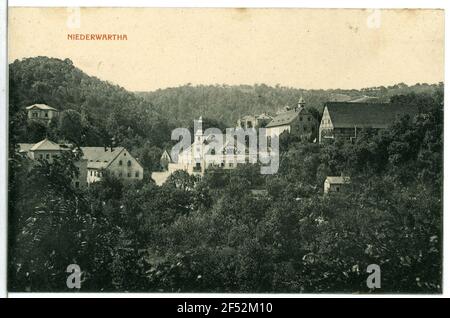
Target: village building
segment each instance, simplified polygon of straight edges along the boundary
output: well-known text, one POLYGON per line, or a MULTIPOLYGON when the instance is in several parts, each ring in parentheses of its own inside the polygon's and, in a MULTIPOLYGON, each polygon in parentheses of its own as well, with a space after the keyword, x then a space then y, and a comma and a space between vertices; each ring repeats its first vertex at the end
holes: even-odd
MULTIPOLYGON (((192 175, 196 175, 200 176, 204 175, 207 170, 214 168, 226 170, 235 168, 242 164, 251 163, 256 163, 258 159, 258 154, 255 148, 255 152, 251 152, 248 147, 236 138, 229 140, 224 139, 215 147, 213 146, 218 137, 214 134, 207 134, 202 129, 198 129, 195 133, 193 142, 190 146, 180 152, 176 160, 170 155, 168 151, 164 151, 161 157, 160 161, 163 168, 167 163, 167 167, 165 171, 157 171, 152 173, 152 179, 159 185, 163 184, 172 173, 178 170, 182 170, 192 175)), ((201 116, 198 121, 201 126, 202 120, 201 116)))
POLYGON ((262 114, 254 116, 255 115, 247 115, 241 118, 237 121, 237 127, 245 129, 250 129, 254 128, 255 129, 262 128, 266 127, 266 126, 273 118, 266 113, 262 113, 262 114))
POLYGON ((269 146, 272 136, 279 136, 286 131, 290 133, 294 131, 294 129, 301 139, 313 141, 317 139, 318 133, 318 121, 305 107, 305 101, 301 96, 296 107, 292 109, 290 107, 286 107, 276 115, 266 127, 266 134, 269 146))
MULTIPOLYGON (((23 155, 32 160, 44 160, 51 163, 60 156, 63 151, 77 151, 69 145, 65 144, 58 144, 54 142, 47 139, 45 139, 35 144, 29 143, 19 143, 19 153, 23 155)), ((82 159, 73 163, 75 165, 78 171, 78 176, 74 177, 72 182, 75 188, 84 188, 87 184, 87 160, 82 159)))
POLYGON ((125 181, 134 181, 143 179, 143 166, 123 147, 80 147, 83 153, 83 157, 87 162, 87 183, 90 184, 94 182, 99 181, 107 174, 114 176, 125 181))
POLYGON ((358 133, 365 129, 386 129, 399 117, 407 114, 412 116, 417 113, 417 108, 409 105, 396 105, 389 103, 368 103, 346 102, 327 102, 324 107, 323 113, 319 129, 319 142, 322 143, 328 140, 342 139, 351 141, 357 138, 358 133))
POLYGON ((346 192, 350 183, 350 178, 345 176, 329 176, 325 179, 324 184, 324 194, 333 193, 339 193, 346 192))
POLYGON ((35 104, 30 106, 26 107, 27 112, 27 116, 29 120, 34 120, 41 121, 47 124, 54 118, 58 117, 59 113, 60 112, 56 109, 52 107, 45 104, 35 104))

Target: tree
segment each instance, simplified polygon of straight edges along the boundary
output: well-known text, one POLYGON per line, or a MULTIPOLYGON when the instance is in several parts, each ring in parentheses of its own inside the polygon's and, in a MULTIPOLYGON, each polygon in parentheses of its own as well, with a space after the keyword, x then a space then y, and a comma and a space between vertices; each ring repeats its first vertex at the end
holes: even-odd
POLYGON ((65 139, 78 145, 80 145, 83 143, 84 131, 83 133, 84 128, 82 124, 82 119, 81 114, 74 110, 69 109, 61 112, 60 116, 59 127, 60 135, 65 139))

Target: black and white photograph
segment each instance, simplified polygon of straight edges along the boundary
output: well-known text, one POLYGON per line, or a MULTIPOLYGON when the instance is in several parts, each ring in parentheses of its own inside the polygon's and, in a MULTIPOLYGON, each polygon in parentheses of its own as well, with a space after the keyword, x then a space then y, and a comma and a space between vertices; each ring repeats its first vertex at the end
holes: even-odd
MULTIPOLYGON (((444 144, 444 9, 283 8, 8 7, 7 87, 7 232, 7 292, 22 294, 45 293, 84 293, 195 294, 248 294, 439 295, 443 294, 444 144)), ((245 310, 272 311, 272 305, 251 306, 245 310)), ((185 304, 178 311, 196 310, 185 304)))

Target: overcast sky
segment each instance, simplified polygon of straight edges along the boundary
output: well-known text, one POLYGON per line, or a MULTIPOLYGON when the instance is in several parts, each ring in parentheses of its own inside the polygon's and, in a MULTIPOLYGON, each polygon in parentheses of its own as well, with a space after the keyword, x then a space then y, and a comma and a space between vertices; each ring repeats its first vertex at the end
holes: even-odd
POLYGON ((444 16, 441 10, 386 10, 379 13, 367 10, 283 9, 126 9, 120 8, 110 9, 90 8, 81 10, 79 28, 69 28, 74 14, 63 8, 9 8, 9 61, 41 55, 60 58, 70 58, 78 68, 89 74, 122 86, 131 91, 146 91, 186 84, 247 84, 262 83, 300 88, 358 88, 399 83, 414 84, 418 82, 436 83, 444 80, 444 16), (67 39, 67 35, 74 33, 103 33, 126 34, 128 41, 75 41, 67 39))

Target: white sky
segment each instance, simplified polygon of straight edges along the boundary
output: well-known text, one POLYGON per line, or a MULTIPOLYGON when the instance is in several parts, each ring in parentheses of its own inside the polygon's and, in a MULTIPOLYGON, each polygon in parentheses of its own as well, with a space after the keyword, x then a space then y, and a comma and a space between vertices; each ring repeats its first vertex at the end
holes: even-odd
POLYGON ((379 14, 368 10, 290 9, 217 9, 83 8, 80 15, 80 28, 69 28, 67 23, 72 17, 73 13, 64 8, 9 8, 9 62, 22 58, 42 55, 61 58, 70 58, 76 66, 89 74, 122 86, 131 91, 146 91, 186 84, 247 84, 262 83, 303 88, 357 88, 393 84, 401 82, 412 84, 419 82, 436 83, 444 80, 444 15, 442 10, 383 10, 379 14), (67 41, 68 33, 112 33, 127 34, 128 41, 67 41))

